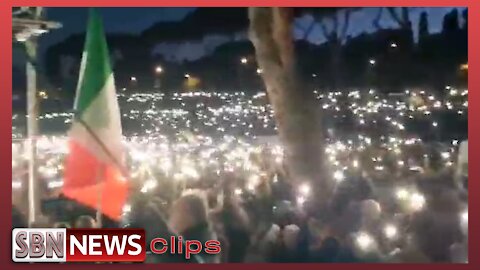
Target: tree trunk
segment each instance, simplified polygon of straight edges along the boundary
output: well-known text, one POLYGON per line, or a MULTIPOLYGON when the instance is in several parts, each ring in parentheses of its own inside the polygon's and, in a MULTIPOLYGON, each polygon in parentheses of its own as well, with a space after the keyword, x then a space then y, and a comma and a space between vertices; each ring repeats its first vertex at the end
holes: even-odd
POLYGON ((310 183, 315 193, 317 202, 325 203, 329 200, 332 190, 330 176, 327 172, 324 157, 324 141, 322 133, 320 116, 317 110, 313 93, 302 88, 297 79, 295 67, 294 47, 292 33, 292 10, 287 8, 255 8, 249 8, 250 30, 250 38, 255 48, 257 61, 263 72, 263 78, 270 101, 273 107, 280 140, 283 144, 285 161, 293 183, 310 183))
POLYGON ((343 71, 341 69, 341 49, 342 44, 341 44, 340 40, 333 40, 331 46, 331 62, 333 74, 332 79, 333 77, 333 89, 331 90, 336 91, 341 90, 343 86, 342 77, 341 75, 343 71))

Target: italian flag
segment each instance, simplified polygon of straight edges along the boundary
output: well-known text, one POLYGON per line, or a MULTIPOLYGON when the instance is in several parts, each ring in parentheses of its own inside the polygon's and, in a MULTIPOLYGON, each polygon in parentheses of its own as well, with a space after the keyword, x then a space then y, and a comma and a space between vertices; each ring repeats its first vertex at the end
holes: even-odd
POLYGON ((99 210, 111 219, 118 220, 122 213, 122 209, 127 197, 128 187, 122 172, 123 168, 124 154, 122 142, 122 133, 119 106, 117 100, 112 69, 110 64, 109 55, 101 19, 95 10, 91 8, 84 50, 81 63, 75 101, 75 116, 69 134, 69 153, 65 163, 64 183, 62 192, 66 197, 74 200, 83 205, 99 210))

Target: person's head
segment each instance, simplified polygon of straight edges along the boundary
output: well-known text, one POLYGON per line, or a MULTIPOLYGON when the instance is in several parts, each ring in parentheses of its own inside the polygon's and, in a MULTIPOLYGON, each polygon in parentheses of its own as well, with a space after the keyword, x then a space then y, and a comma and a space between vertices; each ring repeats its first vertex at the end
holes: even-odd
POLYGON ((96 227, 96 223, 94 219, 90 216, 84 215, 77 218, 77 220, 75 222, 75 228, 94 228, 96 227))
POLYGON ((46 228, 51 227, 51 224, 48 218, 44 216, 39 216, 30 226, 30 227, 35 228, 46 228))
POLYGON ((17 207, 13 206, 12 209, 12 227, 15 228, 24 228, 28 227, 28 226, 26 218, 17 207))
POLYGON ((180 233, 190 228, 200 224, 208 223, 207 202, 206 198, 204 193, 199 191, 193 191, 184 195, 174 202, 170 210, 169 225, 172 230, 176 233, 180 233))
POLYGON ((432 261, 439 262, 444 262, 449 260, 450 252, 450 246, 461 239, 461 233, 458 222, 455 216, 450 216, 443 213, 424 211, 414 216, 412 220, 411 229, 413 236, 414 242, 422 252, 426 254, 432 261))
POLYGON ((283 238, 284 244, 288 251, 295 251, 297 248, 299 240, 299 236, 300 228, 296 225, 291 224, 284 227, 283 238))
POLYGON ((321 251, 325 257, 326 256, 332 257, 337 256, 340 251, 340 244, 339 242, 336 238, 332 237, 327 237, 322 241, 321 250, 321 251))
POLYGON ((57 222, 54 224, 54 228, 69 228, 71 227, 69 223, 65 222, 57 222))

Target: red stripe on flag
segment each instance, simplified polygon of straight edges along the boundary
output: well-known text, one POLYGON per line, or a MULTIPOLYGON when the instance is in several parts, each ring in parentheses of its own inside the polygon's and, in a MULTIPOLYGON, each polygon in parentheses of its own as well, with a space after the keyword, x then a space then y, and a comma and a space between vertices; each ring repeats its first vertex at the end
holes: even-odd
POLYGON ((72 140, 69 143, 70 152, 66 160, 65 165, 64 183, 62 192, 66 197, 74 200, 86 206, 97 209, 99 205, 99 193, 101 188, 101 212, 110 218, 115 219, 119 219, 122 213, 122 208, 127 199, 128 191, 128 184, 124 179, 119 169, 116 165, 103 162, 82 146, 72 140))

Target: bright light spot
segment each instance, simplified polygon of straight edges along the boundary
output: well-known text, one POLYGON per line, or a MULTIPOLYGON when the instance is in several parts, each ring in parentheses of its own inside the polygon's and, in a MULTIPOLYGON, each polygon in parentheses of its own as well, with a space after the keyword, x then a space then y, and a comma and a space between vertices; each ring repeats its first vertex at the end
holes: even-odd
POLYGON ((246 57, 242 57, 244 58, 241 58, 241 62, 242 64, 246 64, 248 61, 246 57))
POLYGON ((305 197, 301 196, 300 195, 297 199, 297 204, 302 205, 305 203, 306 199, 305 197))
POLYGON ((155 179, 149 179, 151 180, 147 180, 144 184, 141 190, 142 193, 145 193, 154 188, 157 186, 157 181, 153 180, 155 179))
POLYGON ((299 188, 299 192, 304 196, 306 196, 310 194, 311 189, 309 185, 305 183, 301 184, 299 188))
POLYGON ((263 70, 259 68, 258 67, 256 71, 258 75, 259 74, 262 74, 263 72, 263 70))
POLYGON ((409 194, 407 190, 404 188, 401 188, 397 189, 396 193, 396 197, 401 200, 403 200, 407 199, 409 194))
POLYGON ((125 204, 122 209, 123 213, 129 213, 131 210, 131 205, 127 204, 125 204))
POLYGON ((52 181, 50 182, 49 182, 47 186, 48 186, 49 190, 50 189, 61 187, 63 186, 63 181, 52 181))
POLYGON ((447 159, 450 158, 450 153, 448 152, 443 152, 442 151, 441 156, 443 159, 447 159))
POLYGON ((366 250, 370 248, 371 248, 374 243, 374 241, 372 237, 366 233, 362 232, 356 238, 356 243, 362 250, 366 250))
POLYGON ((137 78, 133 76, 129 79, 133 82, 137 81, 137 78))
POLYGON ((376 64, 376 60, 374 59, 370 59, 369 61, 370 65, 375 65, 376 64))
POLYGON ((398 232, 396 227, 390 224, 389 224, 385 226, 384 231, 386 237, 390 239, 396 237, 398 232))
POLYGON ((242 195, 243 191, 241 190, 243 189, 237 188, 234 190, 234 194, 238 196, 241 195, 242 195))
POLYGON ((13 181, 12 184, 12 188, 15 189, 20 189, 22 186, 22 182, 20 181, 13 181))
POLYGON ((342 170, 338 170, 334 172, 333 176, 336 181, 340 182, 340 181, 344 180, 345 177, 343 172, 342 170))
POLYGON ((438 123, 437 122, 433 122, 432 125, 433 127, 437 127, 438 125, 438 123))
POLYGON ((358 168, 358 160, 353 160, 352 165, 354 168, 358 168))
POLYGON ((412 209, 416 211, 420 210, 424 207, 425 203, 425 198, 422 194, 418 193, 414 193, 410 198, 410 205, 412 209))
POLYGON ((460 215, 460 224, 462 232, 466 235, 468 235, 468 209, 465 209, 460 215))
POLYGON ((468 210, 465 210, 462 214, 461 216, 462 220, 462 222, 467 223, 468 223, 468 210))
POLYGON ((390 47, 395 48, 399 47, 398 46, 397 44, 393 42, 393 43, 390 44, 390 47))

